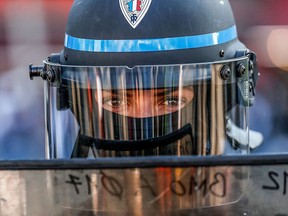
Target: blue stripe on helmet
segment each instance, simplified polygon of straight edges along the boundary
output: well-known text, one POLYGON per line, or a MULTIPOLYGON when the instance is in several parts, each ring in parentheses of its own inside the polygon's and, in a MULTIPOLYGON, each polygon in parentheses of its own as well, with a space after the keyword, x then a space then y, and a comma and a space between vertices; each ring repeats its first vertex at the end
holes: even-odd
POLYGON ((65 34, 65 47, 75 50, 81 51, 96 52, 145 52, 164 51, 185 49, 198 48, 217 45, 225 43, 233 40, 237 38, 237 34, 236 25, 222 31, 207 34, 191 36, 177 37, 167 38, 145 39, 121 40, 99 40, 78 38, 65 34))

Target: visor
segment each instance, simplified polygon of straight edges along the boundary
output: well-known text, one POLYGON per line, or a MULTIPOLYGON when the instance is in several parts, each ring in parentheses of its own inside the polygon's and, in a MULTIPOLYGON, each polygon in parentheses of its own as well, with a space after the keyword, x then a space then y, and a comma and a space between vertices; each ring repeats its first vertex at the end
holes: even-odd
POLYGON ((67 66, 45 62, 45 70, 54 73, 55 81, 46 83, 46 112, 49 158, 143 156, 150 155, 212 155, 242 153, 247 153, 248 146, 242 146, 238 139, 234 138, 230 128, 231 124, 242 132, 243 140, 248 142, 247 107, 249 103, 249 75, 248 71, 249 57, 245 57, 229 61, 201 64, 137 66, 130 68, 123 66, 104 67, 92 66, 67 66), (244 69, 243 73, 239 74, 240 65, 244 69))

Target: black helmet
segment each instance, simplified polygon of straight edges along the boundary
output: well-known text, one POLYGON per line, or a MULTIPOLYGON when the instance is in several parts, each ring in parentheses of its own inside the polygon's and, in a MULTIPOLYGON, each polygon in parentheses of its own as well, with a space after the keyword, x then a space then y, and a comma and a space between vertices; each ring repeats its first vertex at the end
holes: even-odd
POLYGON ((51 55, 44 63, 44 68, 30 67, 30 76, 40 75, 46 81, 46 109, 48 154, 48 158, 137 156, 154 155, 211 155, 245 153, 249 150, 247 108, 253 104, 255 85, 258 74, 255 54, 247 49, 238 39, 234 18, 228 0, 183 0, 179 1, 139 0, 75 0, 68 19, 63 50, 58 54, 51 55))

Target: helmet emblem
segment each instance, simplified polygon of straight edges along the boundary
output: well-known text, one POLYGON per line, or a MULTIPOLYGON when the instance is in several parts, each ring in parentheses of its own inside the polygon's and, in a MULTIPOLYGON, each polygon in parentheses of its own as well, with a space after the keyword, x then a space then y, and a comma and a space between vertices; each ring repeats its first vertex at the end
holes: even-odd
POLYGON ((123 14, 126 19, 130 25, 134 28, 138 27, 137 26, 141 21, 144 17, 148 10, 152 0, 119 0, 120 7, 123 14))

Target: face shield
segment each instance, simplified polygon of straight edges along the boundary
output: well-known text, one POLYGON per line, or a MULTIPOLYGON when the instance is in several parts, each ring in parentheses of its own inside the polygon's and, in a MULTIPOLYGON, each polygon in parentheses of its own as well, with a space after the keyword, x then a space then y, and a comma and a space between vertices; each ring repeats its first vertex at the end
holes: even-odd
POLYGON ((132 68, 121 66, 68 66, 48 62, 44 62, 44 70, 51 79, 45 85, 46 119, 48 158, 86 158, 173 155, 177 156, 192 155, 246 154, 249 150, 248 141, 248 107, 250 102, 249 91, 249 56, 222 62, 194 64, 170 65, 136 66, 132 68))

